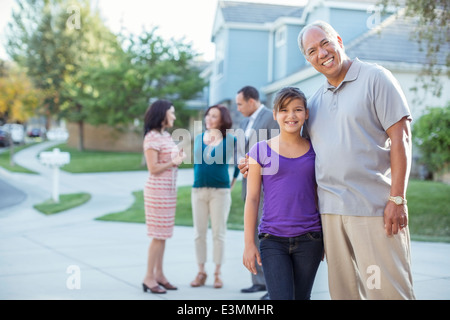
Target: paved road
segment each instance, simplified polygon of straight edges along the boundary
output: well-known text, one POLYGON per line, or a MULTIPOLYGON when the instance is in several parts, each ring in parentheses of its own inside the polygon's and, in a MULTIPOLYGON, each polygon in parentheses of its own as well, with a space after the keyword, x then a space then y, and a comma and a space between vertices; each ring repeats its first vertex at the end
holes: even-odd
POLYGON ((0 178, 0 210, 5 208, 19 204, 25 200, 26 198, 26 194, 22 191, 18 189, 6 182, 0 178))
MULTIPOLYGON (((0 176, 0 210, 20 203, 25 200, 26 194, 22 191, 16 188, 7 182, 0 176)), ((0 154, 8 151, 10 147, 2 147, 0 150, 0 154)))

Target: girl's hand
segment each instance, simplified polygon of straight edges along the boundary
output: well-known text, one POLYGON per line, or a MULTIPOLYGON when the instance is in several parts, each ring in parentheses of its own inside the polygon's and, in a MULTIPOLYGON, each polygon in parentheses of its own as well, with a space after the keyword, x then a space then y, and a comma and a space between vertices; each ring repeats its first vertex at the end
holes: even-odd
POLYGON ((247 246, 245 247, 243 257, 243 263, 246 268, 253 274, 256 276, 257 272, 255 264, 255 258, 259 266, 263 265, 262 264, 260 255, 256 245, 252 244, 253 245, 247 246))

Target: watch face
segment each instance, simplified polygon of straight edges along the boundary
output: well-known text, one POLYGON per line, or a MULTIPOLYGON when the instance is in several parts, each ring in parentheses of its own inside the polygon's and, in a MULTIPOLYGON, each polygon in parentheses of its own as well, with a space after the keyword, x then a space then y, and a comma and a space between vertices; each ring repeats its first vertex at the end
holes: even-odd
POLYGON ((398 205, 402 204, 402 202, 403 202, 401 197, 395 197, 395 203, 398 205))

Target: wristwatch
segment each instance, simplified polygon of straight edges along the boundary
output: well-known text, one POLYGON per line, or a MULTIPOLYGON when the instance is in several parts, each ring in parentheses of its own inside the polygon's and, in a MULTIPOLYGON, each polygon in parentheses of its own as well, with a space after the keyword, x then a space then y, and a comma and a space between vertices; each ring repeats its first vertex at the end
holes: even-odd
POLYGON ((407 204, 407 200, 403 198, 400 196, 389 196, 389 200, 393 202, 397 205, 404 205, 402 204, 406 205, 407 204))

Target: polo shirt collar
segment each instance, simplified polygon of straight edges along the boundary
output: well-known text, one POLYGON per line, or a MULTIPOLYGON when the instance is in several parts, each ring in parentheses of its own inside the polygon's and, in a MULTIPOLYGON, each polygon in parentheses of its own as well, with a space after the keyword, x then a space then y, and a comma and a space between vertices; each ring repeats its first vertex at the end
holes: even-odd
POLYGON ((351 66, 348 70, 344 79, 339 85, 338 87, 335 87, 328 82, 328 80, 325 80, 325 84, 324 86, 323 93, 325 93, 329 90, 334 91, 338 90, 345 82, 348 82, 353 81, 357 79, 360 71, 361 65, 361 61, 357 58, 355 58, 352 62, 351 66))

